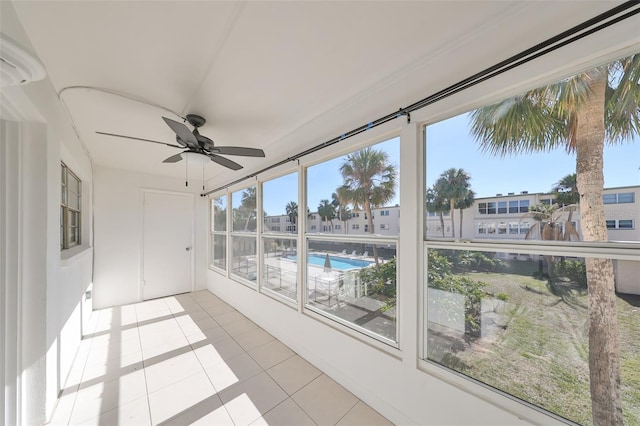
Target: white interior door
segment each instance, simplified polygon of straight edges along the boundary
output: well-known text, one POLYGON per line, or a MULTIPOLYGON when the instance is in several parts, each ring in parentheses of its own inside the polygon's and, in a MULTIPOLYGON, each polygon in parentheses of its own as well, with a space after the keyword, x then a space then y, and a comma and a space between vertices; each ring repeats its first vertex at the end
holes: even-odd
POLYGON ((192 271, 193 257, 192 243, 194 208, 193 194, 185 194, 154 192, 144 192, 143 217, 143 296, 144 300, 192 291, 192 271))

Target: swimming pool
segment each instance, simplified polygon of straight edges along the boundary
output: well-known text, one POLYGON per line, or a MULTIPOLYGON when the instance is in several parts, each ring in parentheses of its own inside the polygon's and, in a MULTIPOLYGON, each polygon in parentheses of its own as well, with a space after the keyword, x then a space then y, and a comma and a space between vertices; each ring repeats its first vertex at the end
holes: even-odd
MULTIPOLYGON (((331 264, 331 268, 335 270, 347 270, 361 268, 369 266, 374 262, 365 260, 346 258, 337 256, 329 256, 331 264)), ((310 264, 324 267, 326 255, 312 254, 308 254, 308 263, 310 264)), ((289 256, 286 258, 296 261, 298 257, 294 255, 293 256, 289 256)))

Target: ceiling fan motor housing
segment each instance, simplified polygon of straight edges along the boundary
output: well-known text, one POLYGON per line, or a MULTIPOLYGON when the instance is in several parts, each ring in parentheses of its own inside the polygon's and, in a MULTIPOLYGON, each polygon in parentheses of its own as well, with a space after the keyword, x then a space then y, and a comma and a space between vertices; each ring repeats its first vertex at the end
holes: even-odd
POLYGON ((203 126, 206 122, 206 120, 202 117, 198 115, 192 114, 188 114, 186 117, 187 120, 193 127, 198 128, 203 126))

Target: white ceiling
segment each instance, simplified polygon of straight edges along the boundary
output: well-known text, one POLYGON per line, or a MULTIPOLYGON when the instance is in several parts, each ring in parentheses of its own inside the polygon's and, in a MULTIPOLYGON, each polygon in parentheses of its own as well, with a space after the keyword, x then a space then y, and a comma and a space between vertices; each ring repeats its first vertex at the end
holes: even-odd
POLYGON ((161 115, 178 120, 177 114, 195 113, 206 117, 207 123, 200 131, 220 145, 248 146, 265 149, 266 159, 230 157, 246 167, 235 173, 213 163, 207 166, 208 187, 225 184, 423 98, 613 7, 617 2, 428 1, 322 2, 305 1, 191 2, 181 1, 103 2, 14 2, 15 10, 51 80, 68 109, 74 123, 95 164, 169 176, 185 176, 184 163, 162 164, 162 160, 178 151, 174 148, 95 134, 99 131, 175 143, 175 136, 161 119, 161 115))

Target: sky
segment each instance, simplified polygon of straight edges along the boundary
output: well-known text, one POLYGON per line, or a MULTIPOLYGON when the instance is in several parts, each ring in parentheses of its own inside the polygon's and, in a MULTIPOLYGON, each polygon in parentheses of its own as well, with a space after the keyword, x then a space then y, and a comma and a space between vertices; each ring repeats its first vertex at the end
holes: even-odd
MULTIPOLYGON (((467 114, 463 114, 427 127, 426 169, 426 179, 427 187, 432 185, 443 171, 453 167, 464 169, 471 177, 471 186, 477 198, 495 196, 498 192, 505 195, 510 192, 519 193, 523 191, 534 192, 548 192, 562 177, 575 172, 575 154, 569 154, 562 148, 550 152, 530 154, 521 154, 500 158, 480 151, 479 146, 470 135, 467 114)), ((604 167, 605 187, 640 185, 640 139, 636 138, 633 143, 605 147, 604 156, 604 167)))
MULTIPOLYGON (((529 193, 548 192, 562 177, 575 172, 575 155, 566 153, 563 149, 543 153, 523 154, 501 158, 480 151, 478 145, 470 135, 467 113, 427 126, 426 165, 426 187, 431 186, 443 171, 453 167, 464 169, 471 177, 471 188, 476 194, 476 198, 487 197, 514 192, 528 191, 529 193)), ((640 185, 640 138, 631 143, 605 147, 604 162, 605 187, 640 185)), ((322 199, 331 200, 331 195, 343 182, 339 169, 346 156, 342 156, 308 168, 307 175, 308 189, 308 204, 311 211, 316 211, 322 199)), ((291 201, 297 201, 297 174, 293 173, 264 183, 264 209, 268 215, 286 215, 285 206, 291 201)), ((372 147, 387 152, 391 163, 399 167, 399 138, 396 137, 372 147)), ((396 197, 389 205, 401 204, 396 190, 396 197)))

